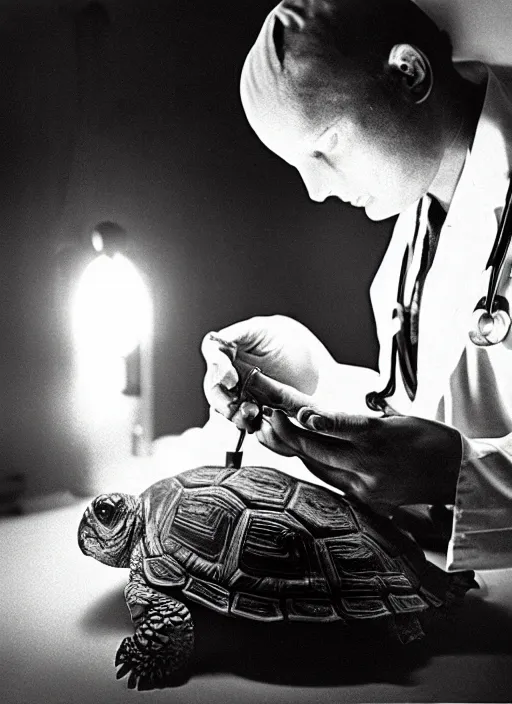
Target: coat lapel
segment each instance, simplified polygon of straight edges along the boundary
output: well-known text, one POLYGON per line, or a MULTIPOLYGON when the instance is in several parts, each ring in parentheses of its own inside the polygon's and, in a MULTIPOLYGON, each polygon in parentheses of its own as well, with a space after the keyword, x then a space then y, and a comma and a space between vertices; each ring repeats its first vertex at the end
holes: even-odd
MULTIPOLYGON (((464 194, 464 207, 457 208, 452 217, 448 217, 441 234, 433 265, 426 280, 420 309, 418 359, 418 390, 410 411, 413 415, 434 418, 439 402, 449 382, 450 375, 457 365, 467 344, 473 311, 477 302, 485 292, 485 266, 495 237, 497 224, 495 214, 482 200, 482 194, 474 187, 470 187, 464 194)), ((463 205, 454 201, 453 205, 463 205)))
POLYGON ((468 335, 472 322, 472 314, 479 299, 486 294, 490 274, 485 268, 496 236, 509 182, 511 166, 510 141, 512 137, 512 117, 510 104, 493 74, 489 73, 486 98, 471 152, 468 157, 442 231, 433 265, 426 280, 420 311, 420 328, 418 356, 418 392, 410 410, 413 415, 431 418, 435 417, 438 406, 466 346, 470 344, 468 335))
MULTIPOLYGON (((494 76, 489 74, 486 98, 471 152, 468 157, 441 234, 434 261, 425 283, 420 309, 418 361, 418 389, 414 402, 410 402, 403 388, 397 366, 397 391, 388 402, 400 412, 422 417, 435 418, 439 403, 467 344, 473 310, 478 300, 486 293, 488 278, 485 268, 495 237, 508 185, 511 159, 506 140, 512 137, 511 108, 494 76)), ((394 331, 392 319, 403 252, 414 231, 416 207, 399 217, 392 239, 371 290, 371 297, 376 319, 380 346, 379 366, 383 388, 389 378, 391 342, 394 331)))

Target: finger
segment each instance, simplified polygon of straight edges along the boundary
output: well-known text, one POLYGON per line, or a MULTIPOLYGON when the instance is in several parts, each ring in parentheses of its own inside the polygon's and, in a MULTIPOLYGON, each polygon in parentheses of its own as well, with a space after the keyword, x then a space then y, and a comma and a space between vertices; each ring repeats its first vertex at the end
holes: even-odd
POLYGON ((318 460, 333 465, 342 459, 348 464, 353 461, 354 451, 352 443, 328 436, 321 436, 308 430, 303 429, 292 423, 284 413, 279 411, 274 411, 271 416, 265 417, 265 422, 257 435, 261 443, 282 454, 292 454, 300 457, 318 460))
POLYGON ((363 433, 368 432, 372 427, 376 428, 380 420, 379 418, 372 418, 361 415, 352 415, 339 412, 325 411, 319 409, 313 406, 307 406, 300 409, 296 417, 303 426, 316 432, 321 433, 335 437, 347 439, 355 439, 363 433))
MULTIPOLYGON (((256 433, 256 437, 261 444, 276 453, 287 457, 295 456, 297 452, 295 444, 289 440, 287 436, 279 432, 275 425, 270 420, 268 416, 263 416, 261 426, 256 433)), ((274 417, 277 413, 274 411, 272 415, 274 417)))
POLYGON ((254 421, 260 412, 260 408, 254 403, 246 401, 240 404, 237 394, 226 390, 220 385, 209 387, 205 384, 205 394, 209 404, 216 412, 235 423, 238 428, 254 432, 254 421))
POLYGON ((259 428, 255 428, 253 421, 246 420, 240 414, 236 413, 231 418, 225 417, 229 420, 235 425, 238 430, 244 430, 248 433, 254 433, 259 428))
POLYGON ((231 389, 235 387, 238 382, 238 374, 234 368, 232 363, 236 352, 236 347, 234 350, 226 343, 217 338, 212 334, 208 334, 203 340, 201 348, 202 353, 207 365, 207 377, 209 386, 222 385, 227 389, 231 389))
POLYGON ((208 377, 205 377, 203 387, 206 398, 210 406, 225 417, 230 418, 233 414, 232 404, 236 401, 236 394, 227 390, 226 388, 219 384, 212 385, 209 381, 208 377))
POLYGON ((246 378, 243 384, 244 392, 260 404, 278 410, 284 410, 289 416, 295 416, 302 407, 311 405, 311 397, 297 390, 294 387, 271 378, 258 369, 237 360, 233 363, 241 378, 246 378))
POLYGON ((342 491, 348 495, 359 498, 365 494, 365 484, 354 468, 354 458, 353 445, 327 437, 319 437, 292 424, 284 414, 275 411, 270 418, 265 417, 260 430, 256 435, 259 441, 268 448, 281 455, 288 456, 298 456, 312 474, 328 484, 342 491))
POLYGON ((258 406, 250 402, 245 402, 235 408, 233 414, 230 419, 236 426, 240 430, 245 430, 249 433, 254 433, 260 428, 261 422, 261 412, 258 406))

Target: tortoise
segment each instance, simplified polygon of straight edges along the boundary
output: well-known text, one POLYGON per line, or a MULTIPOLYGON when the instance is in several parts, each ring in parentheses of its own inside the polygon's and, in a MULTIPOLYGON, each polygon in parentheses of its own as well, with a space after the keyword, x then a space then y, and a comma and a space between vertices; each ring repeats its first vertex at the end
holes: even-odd
POLYGON ((85 510, 78 532, 78 543, 83 553, 111 566, 131 568, 125 597, 136 632, 122 641, 115 658, 118 679, 128 674, 128 688, 150 689, 176 684, 188 672, 194 645, 194 629, 191 613, 179 595, 226 615, 266 622, 337 622, 346 626, 368 623, 381 624, 392 639, 406 643, 424 636, 425 614, 445 612, 462 600, 466 591, 475 585, 473 572, 446 573, 428 561, 419 545, 389 519, 374 513, 370 509, 321 486, 302 481, 280 471, 264 467, 231 467, 201 466, 154 483, 138 497, 121 493, 101 494, 85 510))

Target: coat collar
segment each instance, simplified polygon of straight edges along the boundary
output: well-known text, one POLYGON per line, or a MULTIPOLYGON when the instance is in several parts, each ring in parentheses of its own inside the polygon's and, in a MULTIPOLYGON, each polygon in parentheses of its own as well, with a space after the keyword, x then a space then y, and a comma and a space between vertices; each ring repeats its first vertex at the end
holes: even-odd
MULTIPOLYGON (((472 63, 461 66, 461 72, 475 74, 487 82, 485 99, 472 148, 468 155, 441 234, 433 265, 426 280, 421 304, 418 358, 418 390, 414 402, 409 401, 400 383, 400 374, 397 368, 397 391, 390 403, 401 412, 432 419, 467 343, 473 309, 486 289, 488 277, 485 268, 495 237, 508 185, 512 159, 512 105, 496 76, 482 65, 472 63)), ((399 218, 389 247, 371 289, 371 295, 377 322, 380 344, 380 370, 384 387, 389 373, 392 329, 391 316, 395 303, 399 272, 405 245, 412 236, 416 211, 414 206, 399 218)))

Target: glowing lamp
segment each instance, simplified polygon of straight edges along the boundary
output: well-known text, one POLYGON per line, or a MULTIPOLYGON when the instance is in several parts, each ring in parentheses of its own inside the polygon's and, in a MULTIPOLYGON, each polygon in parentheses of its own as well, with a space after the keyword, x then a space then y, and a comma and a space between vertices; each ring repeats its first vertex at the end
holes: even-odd
POLYGON ((91 234, 91 241, 94 251, 87 254, 87 262, 82 264, 71 293, 71 325, 75 357, 74 385, 79 431, 87 444, 92 459, 91 480, 103 469, 127 454, 147 454, 151 452, 152 432, 152 366, 153 310, 151 295, 142 275, 127 255, 127 239, 125 231, 114 223, 100 223, 91 234))
POLYGON ((126 358, 149 334, 152 316, 150 295, 141 276, 131 261, 119 252, 111 256, 101 254, 88 264, 79 281, 74 295, 72 316, 74 337, 79 349, 86 354, 92 356, 110 354, 126 358))

